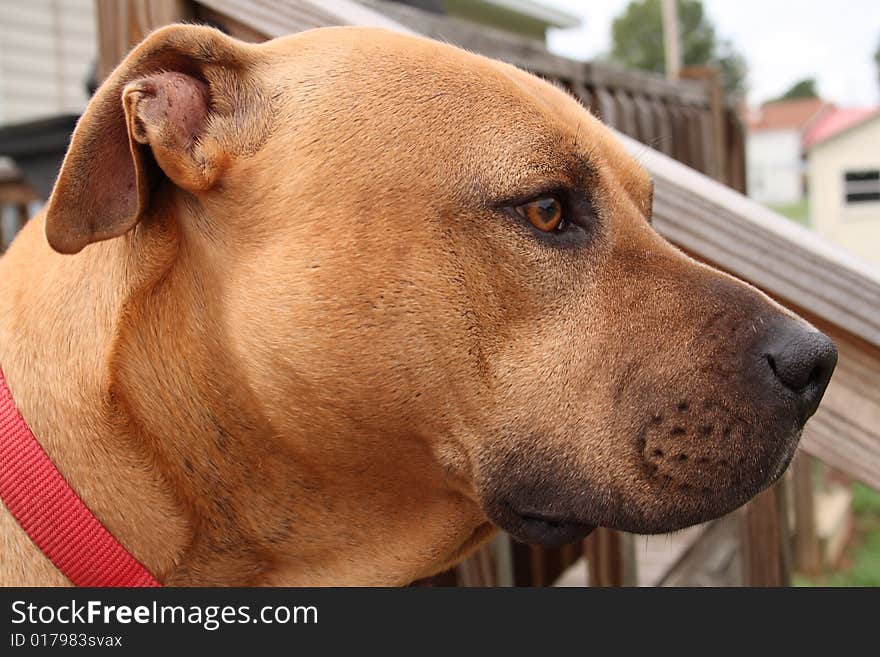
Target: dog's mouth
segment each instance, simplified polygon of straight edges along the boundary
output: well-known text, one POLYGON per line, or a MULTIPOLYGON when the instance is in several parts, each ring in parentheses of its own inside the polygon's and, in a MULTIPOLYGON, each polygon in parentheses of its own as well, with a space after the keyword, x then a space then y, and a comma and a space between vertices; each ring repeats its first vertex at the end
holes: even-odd
POLYGON ((496 512, 492 514, 491 520, 497 525, 519 541, 529 543, 536 543, 550 547, 555 547, 581 540, 594 531, 597 527, 574 520, 550 515, 532 510, 519 510, 508 504, 504 503, 496 507, 496 512))
MULTIPOLYGON (((500 460, 504 467, 485 472, 480 482, 480 504, 489 521, 519 541, 555 547, 581 540, 599 527, 640 534, 666 533, 711 520, 732 511, 778 480, 790 462, 798 444, 799 427, 739 427, 727 437, 723 432, 714 440, 704 432, 691 439, 662 432, 645 432, 641 440, 634 442, 638 462, 625 481, 638 483, 627 488, 600 482, 589 469, 560 471, 553 466, 553 456, 529 459, 524 466, 519 454, 511 455, 512 461, 500 460)), ((700 426, 699 418, 692 421, 700 426)))

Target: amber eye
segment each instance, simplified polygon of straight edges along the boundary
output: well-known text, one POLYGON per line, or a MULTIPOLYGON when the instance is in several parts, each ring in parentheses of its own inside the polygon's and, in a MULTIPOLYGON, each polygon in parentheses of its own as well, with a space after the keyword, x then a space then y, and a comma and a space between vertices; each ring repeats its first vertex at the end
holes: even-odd
POLYGON ((526 203, 516 206, 515 210, 521 216, 527 219, 534 227, 543 232, 551 232, 562 228, 564 218, 562 204, 556 197, 550 196, 536 198, 526 203))

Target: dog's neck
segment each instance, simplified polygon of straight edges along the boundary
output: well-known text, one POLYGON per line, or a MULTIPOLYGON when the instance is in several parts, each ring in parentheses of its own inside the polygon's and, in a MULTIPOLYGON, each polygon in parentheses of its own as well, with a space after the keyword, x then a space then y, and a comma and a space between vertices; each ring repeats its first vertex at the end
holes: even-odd
POLYGON ((278 436, 227 353, 217 298, 220 288, 209 267, 191 267, 199 246, 154 226, 127 237, 93 245, 74 258, 50 254, 30 259, 16 255, 48 250, 40 216, 28 225, 9 254, 0 261, 0 360, 21 411, 48 453, 91 509, 134 554, 166 584, 243 584, 366 583, 401 584, 450 564, 492 533, 470 501, 449 489, 425 448, 417 440, 399 441, 395 449, 377 453, 368 447, 391 437, 358 437, 356 425, 349 427, 353 447, 339 456, 349 461, 336 472, 333 454, 314 454, 320 436, 278 436), (390 472, 403 473, 391 492, 383 480, 390 472), (364 478, 351 482, 345 473, 360 470, 364 478), (435 522, 418 524, 425 514, 435 515, 435 522))
MULTIPOLYGON (((44 218, 40 214, 25 226, 8 253, 0 261, 0 363, 20 411, 54 463, 86 503, 114 534, 155 573, 172 570, 188 538, 186 523, 160 475, 126 438, 114 432, 109 398, 107 358, 111 352, 117 319, 125 301, 126 285, 119 282, 130 280, 131 270, 119 242, 100 243, 76 257, 62 257, 51 251, 44 236, 44 218)), ((28 562, 34 557, 21 555, 28 562)))

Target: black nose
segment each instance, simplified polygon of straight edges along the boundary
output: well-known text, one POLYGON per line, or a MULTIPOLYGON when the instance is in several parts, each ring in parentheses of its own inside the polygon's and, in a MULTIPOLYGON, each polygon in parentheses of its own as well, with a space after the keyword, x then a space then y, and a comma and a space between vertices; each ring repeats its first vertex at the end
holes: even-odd
POLYGON ((776 378, 794 398, 797 405, 801 422, 805 422, 816 410, 823 396, 837 362, 838 355, 836 347, 827 336, 796 320, 787 319, 774 330, 764 353, 767 362, 776 378))

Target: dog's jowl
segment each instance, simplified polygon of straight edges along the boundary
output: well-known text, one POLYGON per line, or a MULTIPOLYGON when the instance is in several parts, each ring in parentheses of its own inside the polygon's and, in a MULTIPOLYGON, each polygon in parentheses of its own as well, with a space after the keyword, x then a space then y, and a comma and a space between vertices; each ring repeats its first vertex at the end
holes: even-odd
MULTIPOLYGON (((660 533, 719 516, 741 505, 780 476, 793 454, 802 428, 819 404, 836 362, 836 349, 824 335, 747 284, 688 258, 651 229, 652 181, 604 126, 568 94, 511 66, 428 40, 371 29, 320 29, 256 45, 238 42, 208 27, 174 26, 156 32, 134 50, 99 89, 80 121, 46 210, 30 221, 0 262, 0 363, 16 407, 47 454, 94 516, 162 584, 404 584, 450 567, 502 528, 521 540, 552 544, 576 540, 598 526, 660 533)), ((8 511, 0 508, 0 583, 63 584, 68 580, 33 543, 8 511)))

